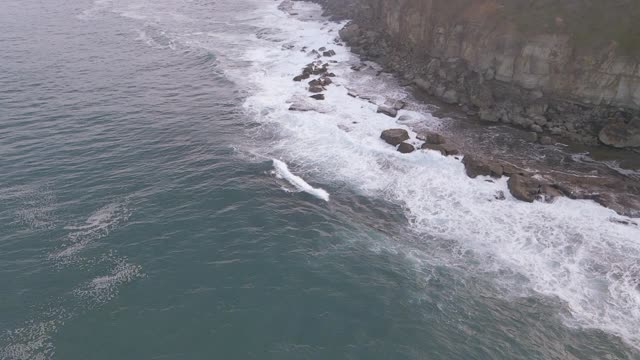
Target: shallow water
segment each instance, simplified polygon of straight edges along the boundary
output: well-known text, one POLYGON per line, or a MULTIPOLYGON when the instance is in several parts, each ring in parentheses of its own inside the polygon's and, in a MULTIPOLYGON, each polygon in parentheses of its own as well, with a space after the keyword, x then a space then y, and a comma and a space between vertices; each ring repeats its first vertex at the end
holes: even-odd
POLYGON ((592 202, 563 199, 553 204, 495 201, 496 191, 506 191, 505 181, 468 180, 459 161, 427 151, 403 156, 379 140, 380 131, 389 127, 444 126, 427 105, 411 104, 401 122, 376 113, 374 104, 347 96, 347 88, 375 98, 412 98, 389 77, 349 69, 358 59, 333 41, 341 25, 324 21, 316 5, 294 3, 295 17, 279 10, 277 1, 115 0, 53 2, 4 2, 0 10, 0 138, 0 359, 197 359, 208 358, 341 359, 640 359, 640 228, 611 222, 621 216, 592 202), (338 52, 330 69, 338 75, 323 101, 311 103, 318 112, 290 113, 288 101, 306 98, 304 84, 290 81, 310 59, 304 48, 329 47, 338 52))

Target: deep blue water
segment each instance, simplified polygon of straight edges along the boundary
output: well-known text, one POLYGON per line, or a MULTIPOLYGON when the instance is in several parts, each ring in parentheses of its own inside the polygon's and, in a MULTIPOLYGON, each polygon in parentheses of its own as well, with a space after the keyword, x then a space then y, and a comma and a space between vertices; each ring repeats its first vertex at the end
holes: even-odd
MULTIPOLYGON (((351 119, 363 106, 346 103, 320 119, 285 119, 277 110, 291 83, 276 83, 268 76, 298 59, 282 52, 310 38, 326 41, 317 35, 333 26, 316 20, 298 21, 276 9, 277 2, 253 0, 5 1, 0 6, 0 185, 0 359, 640 359, 636 294, 625 278, 638 272, 636 230, 605 224, 610 213, 594 204, 512 205, 514 220, 522 213, 534 219, 549 217, 550 228, 484 216, 494 210, 457 200, 456 193, 441 192, 436 180, 413 189, 407 185, 422 160, 416 157, 400 170, 394 169, 374 138, 358 145, 367 149, 360 154, 349 141, 330 143, 345 126, 328 128, 329 116, 351 119), (329 203, 297 190, 273 170, 273 157, 281 157, 312 186, 331 193, 329 203), (600 233, 564 224, 580 217, 604 230, 600 233), (528 251, 550 257, 555 264, 533 262, 528 251), (424 210, 411 201, 425 202, 419 190, 434 191, 424 210), (495 221, 497 227, 484 231, 485 221, 495 221), (384 184, 384 173, 398 182, 384 184)), ((429 164, 445 177, 460 172, 459 166, 434 157, 429 164)), ((318 8, 300 3, 300 12, 317 16, 318 8)), ((370 130, 353 128, 353 140, 370 130)), ((478 182, 479 193, 496 190, 478 182)))

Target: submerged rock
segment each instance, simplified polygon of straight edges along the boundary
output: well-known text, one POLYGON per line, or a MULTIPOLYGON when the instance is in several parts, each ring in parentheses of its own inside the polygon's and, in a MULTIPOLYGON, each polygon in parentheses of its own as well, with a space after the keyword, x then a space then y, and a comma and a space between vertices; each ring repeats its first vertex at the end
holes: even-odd
POLYGON ((316 94, 309 97, 316 100, 325 100, 325 95, 323 94, 316 94))
POLYGON ((389 129, 383 131, 381 135, 381 139, 382 139, 389 144, 395 146, 399 145, 410 138, 410 137, 407 131, 403 129, 389 129))
POLYGON ((319 93, 325 90, 322 86, 319 85, 309 86, 309 92, 315 93, 319 93))

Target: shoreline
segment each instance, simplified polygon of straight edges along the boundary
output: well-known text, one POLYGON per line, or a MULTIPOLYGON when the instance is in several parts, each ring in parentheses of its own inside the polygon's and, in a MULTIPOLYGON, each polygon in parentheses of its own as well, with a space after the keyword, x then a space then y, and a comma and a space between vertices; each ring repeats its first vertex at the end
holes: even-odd
MULTIPOLYGON (((509 178, 509 188, 513 196, 526 202, 541 201, 552 202, 559 197, 581 200, 592 200, 626 217, 640 218, 640 176, 624 174, 594 160, 590 165, 576 164, 567 165, 573 156, 585 155, 564 150, 572 144, 559 145, 557 137, 543 136, 507 125, 475 121, 461 108, 445 103, 434 105, 436 114, 444 120, 456 119, 447 123, 448 130, 442 138, 431 144, 424 129, 412 128, 424 142, 420 144, 409 145, 399 141, 387 141, 401 152, 408 153, 415 151, 436 150, 447 156, 455 156, 464 163, 469 177, 486 176, 488 182, 505 176, 509 178), (497 151, 488 144, 482 144, 483 140, 478 141, 468 140, 478 134, 500 138, 508 150, 497 151), (543 154, 553 155, 556 159, 538 162, 525 147, 534 147, 543 154), (465 154, 475 154, 463 158, 465 154)), ((334 75, 330 72, 332 54, 327 48, 310 49, 309 54, 315 54, 315 59, 293 81, 310 82, 309 86, 311 102, 324 101, 323 91, 325 86, 330 86, 334 75)), ((367 61, 381 66, 376 75, 386 73, 396 78, 401 87, 410 87, 415 100, 427 104, 433 104, 433 97, 402 77, 402 74, 359 54, 351 52, 362 60, 362 64, 351 68, 355 73, 368 69, 367 61)), ((395 118, 404 105, 388 104, 378 104, 378 112, 395 118)), ((308 105, 294 103, 289 109, 295 111, 311 111, 308 105)), ((295 17, 295 14, 285 0, 280 6, 281 10, 295 17)), ((333 43, 349 48, 338 36, 333 43)), ((603 148, 612 152, 633 152, 633 150, 619 150, 603 148)), ((372 101, 363 96, 362 101, 372 101)), ((356 93, 351 96, 359 97, 356 93)))

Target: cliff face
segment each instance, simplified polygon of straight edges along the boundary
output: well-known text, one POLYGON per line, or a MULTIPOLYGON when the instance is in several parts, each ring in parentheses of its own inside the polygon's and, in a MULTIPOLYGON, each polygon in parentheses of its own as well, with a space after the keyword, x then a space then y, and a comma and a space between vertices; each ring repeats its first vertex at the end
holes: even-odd
POLYGON ((640 146, 640 28, 634 22, 640 15, 640 3, 633 0, 598 1, 594 0, 318 0, 331 14, 355 20, 340 33, 354 51, 368 58, 374 59, 403 74, 424 90, 450 103, 458 103, 485 120, 510 123, 539 132, 549 132, 583 142, 600 142, 619 147, 640 146))

